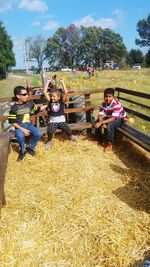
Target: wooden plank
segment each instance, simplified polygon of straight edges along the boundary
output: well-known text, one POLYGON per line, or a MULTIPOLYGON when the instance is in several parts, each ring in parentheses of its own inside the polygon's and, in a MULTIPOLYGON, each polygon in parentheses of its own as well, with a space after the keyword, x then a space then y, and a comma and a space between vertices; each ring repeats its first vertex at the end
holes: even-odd
POLYGON ((89 106, 85 106, 87 107, 79 108, 66 108, 65 110, 65 114, 72 113, 80 112, 84 111, 88 111, 93 109, 93 107, 89 106))
POLYGON ((150 121, 150 116, 148 115, 146 115, 137 111, 134 110, 126 107, 124 107, 125 110, 130 113, 145 120, 148 121, 150 121))
POLYGON ((12 134, 10 133, 3 133, 1 134, 0 135, 0 207, 1 207, 6 204, 5 196, 4 191, 5 178, 7 162, 8 158, 9 146, 10 140, 12 136, 12 134))
POLYGON ((150 136, 149 136, 146 134, 135 128, 131 126, 126 123, 126 124, 123 125, 122 128, 123 129, 133 135, 138 138, 145 143, 150 146, 150 136))
POLYGON ((85 97, 85 99, 88 101, 85 103, 85 107, 89 107, 90 109, 90 110, 87 110, 86 113, 86 121, 89 122, 90 122, 91 118, 91 113, 90 112, 91 110, 91 105, 90 94, 86 94, 85 97))
POLYGON ((125 93, 131 95, 138 96, 142 98, 150 99, 150 94, 146 93, 140 92, 135 91, 122 88, 118 87, 117 88, 116 86, 115 91, 125 93))
POLYGON ((116 97, 120 100, 123 100, 136 105, 143 107, 147 109, 150 109, 150 106, 145 105, 132 100, 124 98, 119 96, 120 97, 116 97))
MULTIPOLYGON (((100 94, 104 92, 104 89, 86 89, 88 90, 83 90, 71 92, 68 92, 68 96, 80 95, 91 94, 96 94, 100 93, 100 94)), ((35 100, 44 99, 43 95, 30 95, 28 98, 28 100, 35 100)), ((10 102, 14 101, 14 97, 8 97, 4 98, 0 98, 0 102, 10 102)))
MULTIPOLYGON (((74 131, 83 131, 84 129, 88 129, 92 128, 92 124, 89 122, 85 122, 87 123, 70 123, 68 124, 71 130, 74 131)), ((47 133, 47 127, 41 127, 39 128, 40 130, 43 134, 47 133)), ((61 130, 59 129, 57 129, 56 132, 57 133, 61 132, 61 130)))
MULTIPOLYGON (((80 112, 85 111, 95 110, 99 110, 99 106, 86 106, 88 107, 78 108, 66 108, 65 110, 65 114, 80 112)), ((41 112, 36 115, 33 115, 38 117, 41 116, 45 116, 47 115, 47 111, 43 111, 41 112)), ((4 121, 8 119, 8 116, 0 116, 0 121, 4 121)))
POLYGON ((89 122, 85 122, 87 123, 72 123, 68 124, 70 128, 72 131, 75 130, 81 131, 85 129, 89 129, 92 128, 92 124, 89 122))
POLYGON ((150 137, 146 135, 145 134, 145 139, 144 137, 144 133, 142 138, 141 133, 140 131, 140 135, 136 134, 139 132, 138 131, 136 128, 134 132, 133 128, 132 131, 127 130, 125 127, 123 128, 117 128, 117 131, 121 132, 121 133, 134 142, 138 145, 143 148, 149 152, 150 152, 150 137))
POLYGON ((0 116, 0 121, 6 121, 8 118, 8 116, 0 116))

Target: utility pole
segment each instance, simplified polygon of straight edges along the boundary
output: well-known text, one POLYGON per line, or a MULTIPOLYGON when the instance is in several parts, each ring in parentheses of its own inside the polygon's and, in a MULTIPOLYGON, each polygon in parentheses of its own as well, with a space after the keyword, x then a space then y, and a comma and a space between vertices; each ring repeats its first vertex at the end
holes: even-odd
POLYGON ((26 73, 29 74, 29 67, 30 69, 29 62, 29 50, 28 45, 29 47, 29 42, 28 38, 25 38, 23 43, 24 45, 24 61, 25 65, 26 73))

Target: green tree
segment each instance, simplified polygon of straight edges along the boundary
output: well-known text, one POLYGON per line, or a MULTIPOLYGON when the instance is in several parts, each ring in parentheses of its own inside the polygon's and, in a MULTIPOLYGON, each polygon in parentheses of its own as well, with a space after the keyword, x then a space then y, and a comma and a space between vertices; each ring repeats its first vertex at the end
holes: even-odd
POLYGON ((66 28, 66 29, 62 27, 57 30, 53 37, 49 38, 47 42, 47 51, 46 53, 49 60, 49 64, 51 64, 55 62, 59 65, 62 66, 66 66, 71 67, 74 65, 76 65, 78 60, 77 59, 78 45, 80 41, 79 31, 77 27, 73 24, 66 28))
POLYGON ((56 33, 52 37, 48 39, 47 46, 47 51, 46 53, 50 64, 58 64, 61 66, 67 66, 71 67, 74 65, 78 66, 79 65, 86 65, 91 64, 95 66, 100 66, 101 62, 105 62, 108 60, 113 60, 120 64, 122 58, 126 56, 127 50, 124 44, 121 36, 108 29, 103 30, 102 28, 93 26, 94 27, 82 27, 78 28, 74 25, 71 25, 67 28, 59 28, 56 33))
POLYGON ((35 38, 28 38, 29 48, 29 59, 30 61, 35 60, 37 61, 39 70, 41 70, 42 66, 42 65, 44 61, 47 57, 46 56, 46 50, 47 40, 46 40, 40 35, 39 35, 35 38))
POLYGON ((115 33, 109 29, 103 29, 99 27, 92 27, 84 28, 86 27, 81 27, 81 33, 82 39, 79 46, 81 60, 85 65, 90 64, 92 64, 96 66, 100 66, 101 63, 105 63, 108 60, 117 61, 115 62, 120 63, 122 58, 126 56, 127 52, 127 50, 124 44, 123 45, 123 40, 121 36, 120 35, 115 33))
POLYGON ((137 26, 137 32, 139 33, 140 39, 138 39, 136 38, 135 42, 136 44, 141 46, 142 47, 149 47, 150 49, 150 13, 147 18, 148 19, 143 19, 138 21, 137 26))
POLYGON ((90 64, 94 65, 98 65, 102 58, 101 57, 101 53, 100 48, 101 50, 101 44, 102 36, 103 32, 101 28, 93 27, 85 27, 81 26, 80 30, 81 40, 78 48, 79 52, 79 61, 80 63, 85 65, 85 66, 90 64))
POLYGON ((145 58, 145 63, 146 67, 150 67, 150 50, 146 53, 145 58))
POLYGON ((10 36, 8 34, 2 22, 0 22, 0 72, 2 72, 6 73, 10 67, 15 66, 16 62, 15 60, 15 56, 13 52, 13 43, 10 36))
POLYGON ((131 50, 128 55, 127 59, 127 63, 131 66, 137 63, 143 64, 141 63, 143 63, 144 57, 142 51, 138 49, 131 49, 131 50))

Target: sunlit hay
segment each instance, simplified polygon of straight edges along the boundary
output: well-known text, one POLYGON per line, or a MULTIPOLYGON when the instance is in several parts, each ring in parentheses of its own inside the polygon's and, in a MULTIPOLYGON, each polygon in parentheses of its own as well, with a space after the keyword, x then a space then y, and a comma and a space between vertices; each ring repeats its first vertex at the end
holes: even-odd
POLYGON ((88 267, 124 267, 135 266, 144 259, 150 247, 150 235, 149 231, 150 227, 150 211, 148 199, 150 196, 149 190, 150 186, 149 169, 143 160, 142 165, 130 156, 126 150, 127 145, 121 147, 116 151, 116 155, 104 154, 103 148, 89 138, 78 135, 78 143, 72 142, 61 135, 56 135, 53 139, 53 145, 51 149, 46 151, 44 147, 44 141, 39 143, 36 150, 36 155, 34 158, 29 155, 21 162, 16 162, 17 156, 17 152, 12 147, 10 151, 6 179, 6 184, 5 189, 7 204, 6 208, 2 208, 2 216, 0 224, 0 247, 1 253, 0 260, 1 266, 22 266, 79 267, 83 266, 88 267))

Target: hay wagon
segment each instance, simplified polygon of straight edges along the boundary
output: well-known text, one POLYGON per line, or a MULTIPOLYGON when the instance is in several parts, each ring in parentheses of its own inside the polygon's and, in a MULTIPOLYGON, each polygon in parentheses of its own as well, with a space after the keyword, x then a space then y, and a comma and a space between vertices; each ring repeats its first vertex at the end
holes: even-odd
MULTIPOLYGON (((99 111, 99 104, 103 97, 104 89, 97 89, 93 90, 88 90, 72 92, 69 92, 66 104, 65 112, 68 123, 72 131, 82 131, 87 130, 87 133, 93 126, 92 117, 94 111, 99 111), (78 121, 74 115, 84 113, 85 117, 84 122, 79 119, 78 121), (70 98, 78 96, 77 98, 70 98), (76 122, 71 122, 74 120, 76 122)), ((9 109, 13 102, 13 98, 10 97, 6 98, 0 98, 0 110, 1 114, 0 119, 1 124, 0 143, 0 205, 1 207, 6 204, 4 192, 4 187, 5 175, 9 150, 9 146, 11 141, 15 138, 13 131, 11 131, 11 126, 7 122, 9 109)), ((150 152, 150 136, 140 131, 134 127, 128 124, 127 124, 117 129, 117 132, 126 137, 141 147, 150 152)), ((131 90, 120 88, 118 87, 114 90, 118 93, 117 98, 122 101, 126 102, 133 105, 135 107, 141 107, 145 110, 150 110, 150 106, 141 103, 142 99, 150 99, 150 94, 146 93, 138 92, 131 90), (139 97, 139 101, 131 100, 131 96, 139 97), (129 96, 129 98, 122 96, 121 93, 129 96)), ((47 116, 47 110, 32 116, 32 120, 33 124, 40 128, 40 129, 43 134, 46 133, 47 126, 43 125, 41 127, 40 118, 47 116)), ((150 116, 146 114, 139 112, 132 108, 126 107, 124 106, 125 110, 130 114, 143 119, 145 121, 150 122, 150 116)), ((30 95, 29 100, 37 101, 38 105, 46 103, 46 101, 43 95, 30 95)), ((39 90, 39 88, 34 88, 34 91, 39 90)))
MULTIPOLYGON (((14 139, 14 135, 6 120, 12 102, 12 98, 2 98, 1 107, 0 162, 0 195, 1 207, 6 204, 4 192, 5 172, 7 166, 7 180, 5 191, 7 198, 7 205, 1 212, 1 265, 6 266, 74 266, 133 267, 137 267, 149 254, 149 226, 150 222, 149 193, 149 161, 146 156, 150 150, 149 136, 129 124, 125 128, 117 129, 117 136, 122 135, 124 140, 120 143, 118 138, 118 144, 115 155, 103 154, 103 148, 93 141, 91 135, 79 136, 77 144, 56 135, 52 149, 48 151, 45 150, 42 141, 38 145, 36 158, 31 158, 29 154, 21 164, 16 162, 16 151, 10 146, 14 139), (10 156, 7 164, 8 155, 10 156)), ((65 111, 68 122, 73 131, 79 131, 91 132, 93 115, 96 118, 100 103, 103 97, 103 90, 88 90, 69 93, 65 111), (77 114, 84 113, 84 121, 76 121, 77 114)), ((144 119, 145 125, 149 124, 149 103, 150 95, 139 93, 135 102, 136 92, 117 87, 118 96, 123 104, 127 103, 126 108, 127 112, 133 116, 144 119), (143 111, 137 113, 136 104, 143 111), (142 96, 145 101, 142 105, 142 96), (125 95, 129 96, 129 102, 125 95)), ((41 122, 41 117, 44 118, 48 115, 44 112, 32 117, 34 124, 46 134, 46 127, 41 122)), ((42 95, 29 97, 40 104, 46 101, 42 95)))

